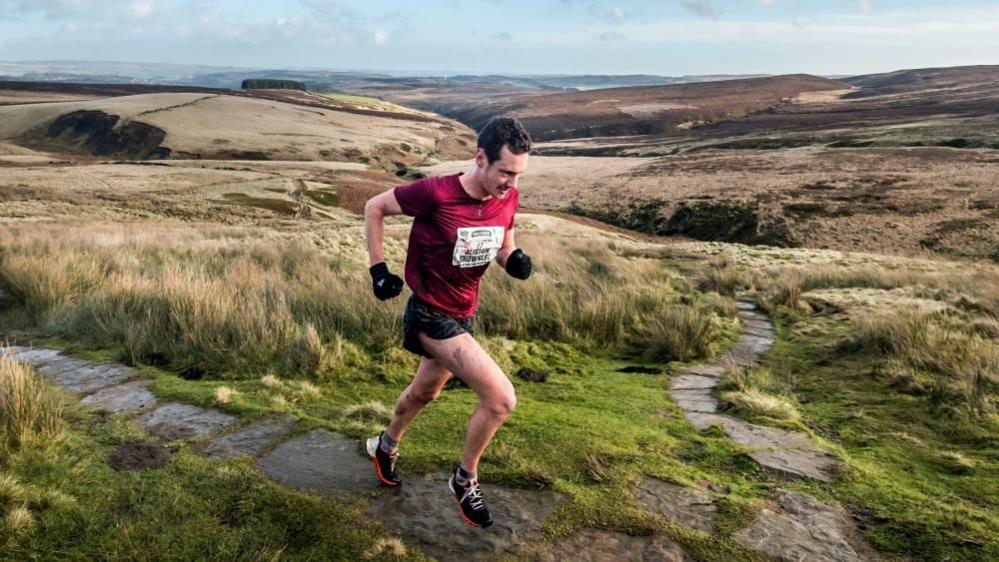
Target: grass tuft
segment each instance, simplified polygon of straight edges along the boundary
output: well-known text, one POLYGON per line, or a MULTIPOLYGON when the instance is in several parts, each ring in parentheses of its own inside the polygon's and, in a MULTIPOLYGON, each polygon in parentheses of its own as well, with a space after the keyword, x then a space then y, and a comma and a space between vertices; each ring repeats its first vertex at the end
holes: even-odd
POLYGON ((34 443, 42 439, 51 440, 59 434, 63 426, 62 414, 63 404, 49 390, 43 379, 28 366, 15 361, 9 350, 3 349, 0 353, 0 446, 11 449, 34 443))
POLYGON ((264 387, 272 389, 280 388, 284 383, 276 376, 272 374, 268 374, 261 377, 260 382, 264 387))
POLYGON ((28 497, 25 489, 12 474, 0 474, 0 507, 4 507, 23 502, 28 497))
POLYGON ((239 395, 238 391, 227 386, 221 386, 216 388, 215 393, 215 402, 218 404, 229 404, 235 397, 239 395))
POLYGON ((794 422, 800 420, 800 414, 795 407, 787 399, 777 396, 764 393, 754 389, 748 389, 743 391, 734 391, 722 393, 720 398, 736 410, 748 416, 756 416, 794 422))
POLYGON ((645 318, 645 323, 641 330, 636 347, 645 350, 645 355, 650 359, 661 361, 679 360, 684 361, 704 357, 708 354, 709 347, 718 334, 718 329, 712 316, 691 305, 671 305, 645 318))
POLYGON ((383 538, 376 541, 374 545, 362 554, 362 558, 366 560, 371 559, 384 553, 390 556, 400 558, 406 556, 407 551, 403 542, 397 538, 383 538))
POLYGON ((4 519, 4 529, 5 533, 12 537, 19 538, 26 536, 32 532, 36 524, 36 519, 32 512, 25 506, 18 506, 8 511, 4 519))

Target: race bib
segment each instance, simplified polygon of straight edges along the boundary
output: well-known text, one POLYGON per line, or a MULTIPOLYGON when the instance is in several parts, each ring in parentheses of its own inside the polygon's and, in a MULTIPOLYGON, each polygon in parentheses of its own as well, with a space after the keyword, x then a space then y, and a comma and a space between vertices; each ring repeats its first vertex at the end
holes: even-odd
POLYGON ((464 268, 484 266, 495 258, 502 245, 504 238, 504 227, 496 227, 466 227, 457 229, 457 238, 453 256, 452 265, 464 268))

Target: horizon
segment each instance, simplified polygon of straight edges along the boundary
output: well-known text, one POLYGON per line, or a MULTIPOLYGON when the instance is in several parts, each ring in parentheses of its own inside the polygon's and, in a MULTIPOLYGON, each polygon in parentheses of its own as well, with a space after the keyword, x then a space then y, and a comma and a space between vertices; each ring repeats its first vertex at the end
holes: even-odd
POLYGON ((57 62, 196 66, 313 71, 445 74, 562 75, 654 75, 659 76, 781 74, 848 76, 921 68, 987 65, 999 62, 999 7, 982 1, 964 0, 943 6, 929 1, 870 0, 802 3, 792 0, 703 0, 594 2, 578 0, 487 2, 471 7, 451 1, 422 3, 417 13, 404 3, 389 2, 373 7, 358 0, 295 0, 278 5, 260 2, 248 5, 229 0, 114 0, 106 2, 56 0, 40 3, 0 0, 0 52, 6 64, 57 62), (448 33, 433 31, 446 22, 448 33), (122 52, 128 52, 130 61, 119 61, 122 52))

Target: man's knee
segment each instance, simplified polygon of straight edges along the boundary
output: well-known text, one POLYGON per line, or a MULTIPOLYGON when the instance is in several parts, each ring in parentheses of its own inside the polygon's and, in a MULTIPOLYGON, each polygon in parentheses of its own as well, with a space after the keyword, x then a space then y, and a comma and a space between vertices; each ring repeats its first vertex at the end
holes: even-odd
POLYGON ((491 415, 501 418, 505 418, 513 411, 516 406, 516 395, 512 390, 485 398, 482 402, 483 405, 491 415))
POLYGON ((424 406, 432 402, 438 398, 441 392, 441 389, 411 389, 410 398, 422 406, 424 406))

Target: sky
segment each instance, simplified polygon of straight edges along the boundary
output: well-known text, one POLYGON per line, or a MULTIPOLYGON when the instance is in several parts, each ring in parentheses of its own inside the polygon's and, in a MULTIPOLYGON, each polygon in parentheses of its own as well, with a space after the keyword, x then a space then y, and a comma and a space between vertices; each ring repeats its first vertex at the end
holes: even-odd
POLYGON ((999 0, 930 0, 641 0, 612 2, 583 0, 388 1, 384 0, 0 0, 0 61, 83 60, 217 65, 249 67, 348 70, 381 70, 521 74, 649 74, 668 75, 809 73, 827 75, 852 75, 912 68, 999 63, 999 0))

